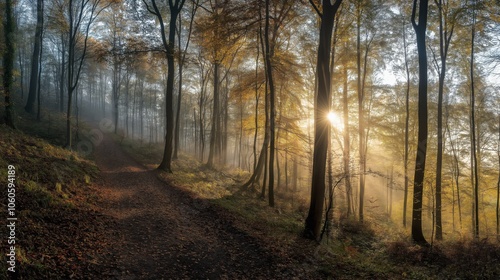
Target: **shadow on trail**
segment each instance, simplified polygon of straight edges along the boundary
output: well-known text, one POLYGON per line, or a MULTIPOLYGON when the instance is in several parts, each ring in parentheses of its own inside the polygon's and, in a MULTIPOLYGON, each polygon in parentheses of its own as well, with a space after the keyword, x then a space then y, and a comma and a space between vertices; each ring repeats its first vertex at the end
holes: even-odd
POLYGON ((300 272, 300 268, 295 268, 263 246, 260 241, 234 225, 234 220, 210 201, 194 197, 185 191, 161 181, 156 170, 149 170, 135 161, 106 135, 101 144, 96 147, 96 160, 101 171, 102 185, 98 187, 103 201, 101 206, 103 214, 111 217, 114 221, 107 230, 112 240, 107 253, 103 254, 102 265, 107 268, 102 277, 109 279, 273 279, 310 278, 300 272))

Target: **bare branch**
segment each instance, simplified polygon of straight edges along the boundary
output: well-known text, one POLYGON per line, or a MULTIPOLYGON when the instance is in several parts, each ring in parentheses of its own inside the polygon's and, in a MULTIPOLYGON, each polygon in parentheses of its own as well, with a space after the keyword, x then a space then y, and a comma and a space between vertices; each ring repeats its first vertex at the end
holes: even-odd
POLYGON ((320 17, 322 17, 322 13, 321 12, 316 5, 313 0, 309 0, 310 4, 312 5, 314 9, 317 13, 319 16, 320 17))

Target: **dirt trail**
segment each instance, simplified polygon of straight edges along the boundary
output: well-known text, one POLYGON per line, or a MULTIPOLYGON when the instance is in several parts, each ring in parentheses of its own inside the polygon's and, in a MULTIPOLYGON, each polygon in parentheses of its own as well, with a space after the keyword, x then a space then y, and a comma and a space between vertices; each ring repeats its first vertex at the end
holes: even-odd
POLYGON ((231 220, 221 216, 208 202, 192 198, 180 190, 166 184, 158 179, 154 170, 148 170, 124 153, 120 147, 106 136, 102 143, 96 147, 96 161, 102 172, 102 180, 99 190, 102 201, 100 206, 103 213, 117 222, 109 226, 110 244, 108 252, 102 255, 104 264, 107 268, 103 278, 112 279, 280 279, 311 278, 289 261, 275 255, 263 246, 258 240, 233 226, 231 220))

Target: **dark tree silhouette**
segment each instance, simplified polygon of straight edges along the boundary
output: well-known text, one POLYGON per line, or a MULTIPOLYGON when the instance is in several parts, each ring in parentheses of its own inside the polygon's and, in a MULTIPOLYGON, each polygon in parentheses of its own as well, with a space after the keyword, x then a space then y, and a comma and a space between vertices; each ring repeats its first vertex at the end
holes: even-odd
POLYGON ((4 119, 6 124, 14 129, 15 127, 13 116, 13 106, 10 98, 13 81, 14 55, 15 51, 14 44, 14 26, 13 9, 13 5, 11 0, 6 0, 5 5, 5 12, 4 33, 6 49, 4 54, 3 61, 4 66, 3 80, 3 84, 5 107, 5 112, 4 119))
POLYGON ((174 124, 173 91, 175 74, 174 69, 175 54, 174 51, 176 27, 177 18, 186 0, 172 0, 168 1, 170 14, 168 41, 165 35, 164 19, 157 5, 155 0, 151 0, 152 10, 147 1, 143 0, 149 12, 155 15, 159 22, 161 35, 163 46, 166 51, 168 70, 167 77, 166 100, 165 98, 166 108, 166 131, 164 152, 162 161, 158 168, 171 173, 171 165, 173 149, 174 129, 174 124))
POLYGON ((317 82, 317 90, 314 113, 315 123, 315 131, 313 157, 313 164, 311 194, 311 198, 309 210, 305 223, 304 237, 318 240, 321 233, 321 222, 323 214, 323 208, 325 191, 326 158, 327 154, 330 130, 330 126, 327 117, 330 107, 331 82, 330 63, 330 57, 333 29, 336 14, 342 0, 337 0, 332 4, 330 0, 323 0, 322 6, 323 10, 321 17, 320 33, 317 60, 317 72, 316 76, 317 82))
POLYGON ((37 94, 37 88, 40 86, 38 82, 38 76, 40 68, 40 59, 42 40, 43 16, 43 0, 37 0, 37 22, 35 32, 33 52, 32 58, 31 69, 30 84, 27 103, 26 102, 25 111, 30 113, 34 113, 34 106, 37 94))
POLYGON ((428 0, 420 0, 418 14, 418 24, 416 21, 417 4, 418 0, 414 0, 411 21, 417 37, 418 62, 419 68, 418 106, 418 143, 414 179, 413 209, 412 216, 412 228, 411 233, 413 241, 416 243, 425 245, 428 244, 423 234, 422 227, 422 211, 423 185, 425 170, 428 131, 427 120, 428 116, 427 99, 427 87, 428 77, 427 70, 426 35, 426 30, 428 6, 428 0))

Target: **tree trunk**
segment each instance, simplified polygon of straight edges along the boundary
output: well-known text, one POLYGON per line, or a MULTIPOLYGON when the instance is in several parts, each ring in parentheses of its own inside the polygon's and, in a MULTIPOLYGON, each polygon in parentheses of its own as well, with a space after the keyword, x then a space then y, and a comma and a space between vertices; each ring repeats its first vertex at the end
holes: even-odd
POLYGON ((276 112, 275 105, 275 92, 273 76, 271 59, 273 55, 271 52, 271 49, 269 41, 269 5, 270 0, 266 0, 266 9, 265 36, 264 34, 265 42, 265 50, 266 54, 265 58, 266 66, 266 71, 268 79, 269 88, 270 96, 270 140, 269 163, 269 206, 274 207, 274 171, 275 149, 275 116, 276 112))
POLYGON ((11 102, 11 93, 13 81, 14 60, 15 52, 15 41, 14 26, 13 9, 13 5, 12 0, 5 0, 5 12, 4 29, 4 33, 6 49, 4 53, 3 60, 3 65, 4 69, 3 76, 3 84, 5 107, 5 112, 4 119, 6 124, 10 127, 16 129, 14 122, 13 115, 13 105, 11 102))
POLYGON ((33 54, 32 59, 30 81, 30 85, 27 102, 25 107, 25 111, 29 113, 34 113, 34 106, 36 99, 37 95, 38 79, 38 74, 40 66, 40 56, 42 40, 43 18, 43 0, 37 0, 37 21, 34 42, 33 54))
POLYGON ((219 154, 217 152, 218 141, 219 137, 218 138, 220 123, 219 125, 220 120, 219 103, 220 103, 219 96, 220 95, 219 88, 219 74, 220 62, 215 60, 214 65, 214 86, 213 99, 212 122, 211 128, 210 141, 209 154, 207 162, 207 167, 212 168, 214 164, 214 158, 217 158, 219 154))
POLYGON ((20 84, 21 98, 23 101, 24 97, 24 90, 25 92, 24 85, 24 63, 23 64, 24 57, 24 53, 22 49, 22 48, 17 50, 18 56, 19 69, 20 73, 19 72, 20 78, 19 76, 20 84))
POLYGON ((243 100, 243 95, 240 95, 239 97, 240 109, 239 115, 240 121, 239 119, 240 125, 239 137, 238 145, 239 143, 238 152, 238 168, 241 169, 242 169, 242 156, 243 128, 243 113, 244 109, 243 100))
POLYGON ((66 119, 66 147, 71 150, 72 144, 71 118, 72 110, 72 103, 73 93, 77 88, 83 63, 85 59, 87 48, 87 43, 91 24, 102 10, 96 11, 100 4, 100 0, 92 2, 84 1, 75 6, 73 0, 69 0, 68 7, 69 23, 68 46, 68 80, 67 84, 68 94, 68 105, 66 119), (84 46, 77 60, 75 54, 77 46, 81 46, 82 44, 84 46), (81 24, 85 16, 87 21, 85 24, 83 35, 80 34, 82 28, 81 24), (83 38, 83 42, 80 42, 76 39, 81 35, 83 38))
POLYGON ((166 51, 168 70, 165 104, 165 116, 166 120, 165 145, 162 161, 158 168, 168 172, 172 172, 171 167, 171 163, 173 150, 174 128, 173 90, 175 74, 174 64, 175 56, 174 50, 176 25, 177 18, 186 0, 174 1, 169 1, 170 15, 168 43, 165 34, 165 30, 161 14, 156 4, 155 0, 151 0, 152 4, 160 25, 161 36, 163 45, 166 51))
POLYGON ((437 1, 439 16, 439 32, 440 44, 439 44, 441 68, 439 71, 438 105, 437 126, 438 131, 437 134, 437 154, 436 177, 436 229, 435 236, 437 240, 442 240, 442 201, 441 197, 442 187, 442 169, 443 145, 443 106, 444 84, 446 72, 446 63, 448 51, 454 28, 454 22, 451 23, 450 30, 445 29, 448 27, 447 20, 443 6, 443 0, 439 0, 437 1))
MULTIPOLYGON (((350 141, 349 124, 348 89, 348 69, 346 64, 343 67, 344 84, 343 85, 343 120, 344 124, 343 137, 343 164, 345 180, 344 182, 345 186, 347 207, 347 215, 348 217, 352 215, 352 191, 350 171, 350 141)), ((345 48, 347 53, 347 41, 345 48)))
MULTIPOLYGON (((205 125, 203 121, 204 121, 204 113, 205 111, 203 107, 205 106, 204 103, 204 98, 201 95, 200 99, 199 104, 200 109, 199 114, 199 135, 200 143, 199 141, 200 148, 199 146, 200 154, 200 160, 202 163, 204 158, 205 144, 205 140, 204 127, 205 125)), ((200 95, 204 94, 200 93, 200 95)), ((202 91, 204 91, 203 88, 202 91)))
POLYGON ((416 34, 417 40, 419 75, 418 104, 418 143, 414 179, 413 211, 412 214, 412 240, 416 243, 425 245, 429 245, 423 234, 422 225, 422 212, 423 186, 424 180, 427 145, 428 128, 427 121, 428 117, 427 100, 427 84, 428 80, 427 67, 426 36, 426 30, 428 6, 428 0, 420 0, 418 18, 418 25, 415 19, 418 0, 414 0, 411 21, 416 34))
POLYGON ((404 143, 404 152, 403 156, 404 174, 404 188, 403 211, 403 225, 406 229, 407 223, 407 209, 408 201, 409 179, 409 172, 408 168, 409 164, 409 131, 410 109, 410 87, 411 83, 410 74, 408 54, 408 47, 406 37, 406 27, 405 25, 406 21, 405 16, 402 16, 402 24, 403 44, 404 58, 406 78, 405 104, 405 120, 404 143))
POLYGON ((361 32, 360 30, 361 26, 361 12, 360 3, 358 0, 356 7, 357 19, 357 24, 356 26, 357 30, 356 35, 357 41, 356 45, 357 71, 357 81, 358 103, 358 118, 359 146, 358 148, 359 154, 359 219, 362 223, 364 219, 364 201, 365 179, 366 163, 365 142, 364 111, 364 84, 362 84, 361 71, 361 44, 360 40, 361 32))
POLYGON ((338 0, 333 4, 328 0, 323 0, 323 12, 321 19, 319 42, 317 61, 317 72, 316 77, 318 86, 315 101, 315 108, 314 112, 315 124, 315 129, 311 191, 311 197, 309 211, 305 223, 304 235, 306 238, 317 239, 320 237, 321 224, 323 213, 323 207, 325 191, 326 158, 328 146, 330 126, 327 117, 326 117, 330 109, 331 75, 329 68, 331 44, 335 15, 342 1, 338 0))
POLYGON ((74 29, 73 22, 73 2, 74 1, 70 0, 68 5, 70 26, 69 27, 70 32, 68 36, 68 69, 67 82, 68 100, 66 118, 66 147, 71 150, 72 144, 72 131, 71 125, 72 105, 73 89, 74 91, 73 83, 75 63, 75 48, 76 40, 73 29, 74 29))
MULTIPOLYGON (((39 67, 37 75, 37 121, 41 121, 41 83, 42 65, 43 45, 43 15, 42 17, 41 28, 40 37, 40 41, 39 60, 38 67, 39 67)), ((43 4, 42 6, 42 15, 43 13, 43 4)))
MULTIPOLYGON (((121 75, 120 71, 121 67, 119 64, 117 55, 113 53, 113 78, 112 82, 113 112, 114 133, 117 134, 118 130, 119 114, 119 107, 120 83, 121 75)), ((116 33, 114 36, 113 47, 113 51, 116 51, 116 33)))
MULTIPOLYGON (((263 170, 267 167, 267 162, 269 143, 269 95, 267 94, 268 90, 267 76, 266 74, 266 78, 264 94, 264 102, 265 106, 264 111, 265 116, 264 135, 264 139, 262 145, 260 154, 253 172, 251 176, 247 182, 241 186, 242 188, 246 188, 259 181, 261 175, 263 170)), ((259 27, 259 37, 261 45, 260 48, 264 53, 265 51, 263 34, 261 28, 261 27, 259 27)), ((259 96, 256 84, 256 113, 258 110, 258 102, 259 96)), ((265 187, 265 177, 262 189, 261 196, 264 197, 265 187)), ((254 143, 256 143, 256 135, 254 135, 254 143)), ((257 115, 255 120, 256 125, 258 121, 257 115)), ((261 18, 261 14, 259 11, 259 19, 261 18)), ((264 68, 267 68, 266 64, 264 64, 264 68)), ((261 20, 259 20, 260 24, 261 20)), ((257 60, 258 62, 258 55, 257 60)), ((257 71, 256 76, 257 78, 257 71)))
POLYGON ((130 84, 130 75, 129 70, 130 70, 129 66, 127 66, 126 71, 125 94, 125 136, 128 137, 129 137, 129 96, 130 92, 129 88, 130 84))
MULTIPOLYGON (((260 51, 258 39, 257 41, 256 48, 257 52, 256 59, 255 65, 256 63, 255 74, 255 117, 254 119, 255 127, 253 143, 253 154, 254 158, 253 167, 253 172, 255 172, 257 164, 257 143, 258 127, 259 129, 258 122, 258 113, 259 99, 260 95, 259 93, 258 76, 258 68, 260 51)), ((259 35, 260 30, 258 31, 259 35)))
POLYGON ((226 71, 225 79, 223 108, 222 109, 224 113, 223 116, 223 121, 220 123, 224 126, 221 128, 220 139, 221 137, 220 146, 221 144, 219 162, 223 165, 225 165, 227 160, 227 152, 228 132, 229 110, 228 111, 229 105, 229 81, 227 76, 227 72, 226 71))
POLYGON ((473 227, 474 237, 477 241, 479 238, 479 190, 478 169, 477 146, 476 141, 475 106, 475 96, 474 73, 474 56, 475 34, 476 14, 475 7, 473 7, 472 16, 471 45, 470 68, 470 83, 471 87, 470 104, 471 108, 470 123, 471 127, 470 131, 471 137, 471 150, 473 170, 472 169, 473 178, 471 178, 473 183, 473 189, 474 197, 473 206, 474 222, 473 227))
POLYGON ((61 68, 59 86, 59 110, 62 114, 64 111, 64 89, 65 73, 66 65, 65 58, 66 58, 65 51, 65 43, 64 36, 61 32, 61 68))

